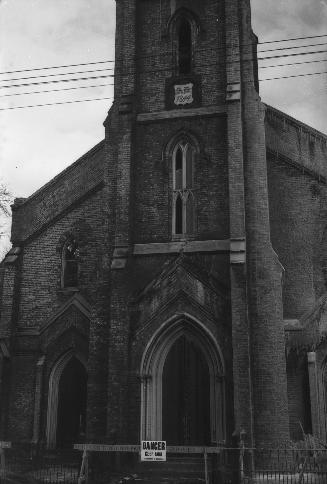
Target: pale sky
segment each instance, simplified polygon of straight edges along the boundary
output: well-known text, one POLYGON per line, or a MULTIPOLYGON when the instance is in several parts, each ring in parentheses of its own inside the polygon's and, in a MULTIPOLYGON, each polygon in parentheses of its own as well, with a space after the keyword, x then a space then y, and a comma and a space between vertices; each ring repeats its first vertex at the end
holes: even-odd
MULTIPOLYGON (((22 69, 110 60, 114 58, 115 0, 0 0, 0 72, 22 69)), ((6 111, 0 111, 0 178, 17 197, 28 196, 87 151, 104 137, 103 121, 111 104, 110 100, 6 111)), ((261 41, 327 34, 327 0, 252 0, 252 17, 253 29, 261 41)), ((262 82, 260 87, 262 100, 327 134, 327 74, 293 79, 262 82)), ((112 97, 112 86, 55 93, 0 97, 0 108, 80 99, 112 97)), ((261 69, 260 78, 311 72, 327 71, 327 61, 319 63, 290 67, 261 69)), ((327 59, 327 37, 319 39, 307 39, 302 45, 322 43, 326 45, 315 48, 326 52, 316 56, 296 57, 266 61, 266 65, 316 59, 327 59)), ((68 87, 68 84, 52 84, 19 89, 0 89, 0 95, 17 92, 68 87)), ((44 74, 43 72, 18 74, 0 74, 0 81, 31 75, 44 74)), ((84 84, 103 84, 113 82, 110 78, 84 82, 84 84)), ((260 46, 260 50, 286 45, 267 44, 260 46)), ((89 69, 89 67, 65 69, 69 72, 89 69)), ((93 68, 104 68, 100 65, 93 68)), ((84 85, 80 82, 73 85, 84 85)))

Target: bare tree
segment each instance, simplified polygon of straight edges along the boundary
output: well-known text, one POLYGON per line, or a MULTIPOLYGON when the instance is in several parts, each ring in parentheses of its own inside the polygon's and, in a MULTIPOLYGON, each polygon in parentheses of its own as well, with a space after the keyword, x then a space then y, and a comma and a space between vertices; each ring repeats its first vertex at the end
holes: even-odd
POLYGON ((10 240, 10 224, 11 212, 10 205, 13 200, 13 197, 11 193, 5 185, 5 184, 0 181, 0 262, 11 247, 10 240))
POLYGON ((12 197, 13 198, 11 193, 4 184, 0 182, 0 213, 10 217, 11 212, 10 209, 10 205, 12 201, 12 197))

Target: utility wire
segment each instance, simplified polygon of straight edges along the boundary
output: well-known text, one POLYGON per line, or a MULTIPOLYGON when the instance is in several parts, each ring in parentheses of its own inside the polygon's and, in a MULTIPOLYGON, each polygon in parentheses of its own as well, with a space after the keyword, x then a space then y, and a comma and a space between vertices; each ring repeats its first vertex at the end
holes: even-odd
MULTIPOLYGON (((84 80, 104 79, 109 77, 114 78, 116 74, 112 73, 114 74, 110 74, 99 76, 90 76, 77 78, 61 79, 34 82, 30 83, 26 83, 14 84, 3 86, 0 85, 0 89, 8 89, 48 84, 54 83, 69 82, 74 82, 84 80)), ((268 60, 277 58, 278 59, 288 57, 326 53, 326 50, 316 51, 300 53, 285 54, 281 55, 262 57, 257 60, 268 60)), ((159 69, 139 71, 142 76, 143 75, 154 73, 171 71, 174 68, 170 66, 165 68, 159 69)), ((215 65, 223 64, 225 62, 221 61, 208 64, 199 65, 198 68, 203 67, 209 67, 215 65)), ((234 61, 226 61, 227 64, 238 62, 240 60, 234 61)), ((130 73, 122 73, 122 76, 126 76, 130 75, 130 73)), ((248 59, 243 59, 246 61, 250 61, 254 58, 250 58, 248 59)), ((263 68, 263 66, 259 68, 263 68)))
POLYGON ((267 44, 283 42, 294 41, 299 40, 303 40, 317 38, 327 37, 327 34, 320 34, 322 35, 308 36, 304 37, 300 37, 285 39, 275 40, 260 42, 257 43, 261 45, 266 44, 267 44))
POLYGON ((60 76, 69 75, 74 75, 88 73, 101 72, 110 70, 111 71, 114 69, 110 68, 106 68, 104 69, 100 69, 88 70, 71 72, 63 73, 58 73, 46 74, 35 76, 31 76, 15 78, 7 79, 0 80, 0 82, 8 82, 24 80, 31 79, 60 76))
POLYGON ((324 46, 326 45, 327 47, 327 42, 323 42, 325 43, 320 43, 304 45, 296 46, 283 47, 279 48, 269 49, 263 50, 258 53, 262 54, 261 53, 277 51, 291 50, 296 49, 313 47, 324 46))
POLYGON ((327 59, 321 59, 319 60, 305 61, 289 63, 279 64, 264 66, 260 66, 259 69, 274 68, 279 67, 290 66, 294 66, 306 64, 317 63, 323 62, 327 62, 327 59))
MULTIPOLYGON (((306 52, 294 53, 286 54, 271 56, 262 57, 258 57, 258 60, 267 60, 277 58, 289 57, 307 55, 311 55, 315 54, 326 53, 327 50, 325 48, 325 50, 306 52)), ((247 59, 250 60, 252 59, 247 59)))
POLYGON ((73 90, 89 88, 95 88, 100 87, 113 86, 113 84, 111 83, 105 83, 107 84, 88 85, 84 86, 72 87, 67 88, 53 89, 38 91, 34 91, 19 93, 14 93, 10 94, 0 95, 0 99, 2 97, 8 97, 24 95, 35 94, 40 94, 54 92, 59 92, 73 90))
MULTIPOLYGON (((31 105, 17 106, 5 108, 0 108, 0 111, 8 110, 21 109, 39 107, 58 105, 77 103, 96 101, 113 99, 113 97, 105 97, 101 98, 87 99, 82 100, 68 101, 49 103, 31 105)), ((293 78, 309 76, 327 74, 327 70, 323 72, 320 72, 304 74, 300 74, 288 76, 283 76, 272 78, 266 78, 260 79, 260 82, 267 81, 293 78)))
MULTIPOLYGON (((50 66, 31 68, 26 68, 17 70, 0 72, 0 75, 8 74, 12 74, 42 70, 47 70, 67 68, 74 67, 86 66, 100 64, 113 63, 116 61, 112 59, 97 61, 82 63, 71 64, 50 66)), ((327 37, 327 34, 321 34, 323 35, 310 36, 276 40, 261 42, 258 43, 258 45, 262 45, 266 44, 286 42, 300 40, 312 39, 317 38, 327 37)), ((149 56, 143 56, 136 57, 137 59, 145 57, 151 57, 158 56, 162 57, 163 54, 156 54, 149 56)), ((286 47, 285 49, 291 49, 292 47, 286 47)), ((280 50, 276 48, 271 50, 280 50)), ((209 49, 201 49, 206 51, 209 49)), ((211 50, 218 50, 216 48, 211 50)), ((292 48, 300 48, 298 47, 294 47, 292 48)), ((226 47, 222 47, 223 50, 226 47)), ((172 55, 170 53, 166 55, 172 55)), ((248 45, 253 45, 251 44, 245 44, 248 45)))
POLYGON ((28 83, 15 84, 6 86, 0 86, 1 89, 12 88, 16 88, 30 86, 45 84, 59 83, 64 82, 74 82, 84 80, 88 80, 101 79, 110 77, 114 77, 114 74, 107 74, 109 75, 95 76, 91 76, 78 78, 66 79, 57 80, 43 81, 28 83))
POLYGON ((281 76, 272 78, 268 78, 258 79, 261 81, 268 81, 272 80, 285 79, 301 77, 317 75, 327 74, 327 71, 322 71, 324 72, 307 73, 294 75, 285 76, 281 76))
POLYGON ((111 97, 104 97, 102 98, 97 98, 80 100, 68 101, 51 103, 39 104, 32 105, 18 106, 6 108, 0 108, 0 111, 9 110, 21 109, 39 107, 68 104, 77 103, 88 102, 106 100, 114 99, 111 97))
MULTIPOLYGON (((81 86, 65 88, 36 91, 30 91, 19 93, 15 93, 0 95, 0 98, 5 97, 11 97, 25 95, 43 94, 47 93, 56 92, 60 92, 80 89, 106 87, 113 86, 113 83, 107 83, 105 84, 101 84, 81 86)), ((327 59, 323 59, 319 60, 299 62, 286 64, 281 64, 264 66, 259 69, 271 68, 300 65, 307 64, 325 62, 327 62, 327 59)), ((261 81, 270 80, 270 79, 261 79, 261 81)), ((311 76, 311 73, 306 74, 311 76)), ((281 77, 277 77, 278 80, 281 77)), ((273 80, 277 78, 272 78, 273 80)))
MULTIPOLYGON (((90 88, 95 88, 113 86, 113 83, 107 83, 105 84, 101 84, 81 86, 65 88, 56 89, 52 89, 37 91, 30 91, 19 93, 12 93, 8 94, 0 95, 0 98, 5 97, 9 97, 25 95, 43 94, 47 93, 68 91, 82 89, 90 88)), ((284 64, 280 64, 264 66, 259 69, 274 68, 280 67, 293 66, 307 64, 325 62, 327 62, 327 59, 323 59, 319 60, 307 61, 284 64)))
MULTIPOLYGON (((81 100, 67 101, 61 102, 49 103, 30 105, 19 106, 4 108, 0 108, 0 111, 11 110, 31 108, 40 107, 69 104, 87 102, 107 100, 111 100, 114 98, 112 97, 105 97, 101 98, 87 99, 81 100)), ((309 76, 316 75, 327 74, 327 71, 323 72, 290 76, 278 77, 274 78, 260 79, 260 82, 267 81, 283 79, 287 79, 297 77, 309 76)))
POLYGON ((113 60, 105 60, 103 61, 97 61, 85 63, 72 64, 55 66, 49 66, 36 68, 20 69, 21 70, 6 71, 0 72, 0 75, 7 74, 13 74, 25 72, 29 72, 37 70, 49 70, 53 69, 66 68, 84 66, 99 64, 112 63, 116 62, 113 60))

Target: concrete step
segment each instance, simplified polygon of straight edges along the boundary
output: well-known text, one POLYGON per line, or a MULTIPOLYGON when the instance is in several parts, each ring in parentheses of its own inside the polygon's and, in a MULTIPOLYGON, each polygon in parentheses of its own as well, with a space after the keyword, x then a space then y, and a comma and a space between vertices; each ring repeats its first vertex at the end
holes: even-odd
MULTIPOLYGON (((198 458, 184 457, 171 458, 164 462, 140 462, 137 464, 133 473, 134 477, 134 480, 124 480, 122 484, 132 484, 132 482, 139 484, 203 484, 205 481, 205 472, 204 459, 198 458)), ((210 466, 208 466, 208 471, 210 474, 210 466)))

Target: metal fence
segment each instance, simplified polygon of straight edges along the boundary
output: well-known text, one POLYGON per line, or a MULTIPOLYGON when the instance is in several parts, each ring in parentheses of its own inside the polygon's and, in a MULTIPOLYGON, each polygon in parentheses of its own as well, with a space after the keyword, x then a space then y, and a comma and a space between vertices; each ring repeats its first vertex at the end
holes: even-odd
POLYGON ((299 449, 293 448, 271 449, 245 449, 241 450, 240 460, 244 462, 243 484, 251 483, 260 484, 327 484, 327 449, 299 449))
MULTIPOLYGON (((250 449, 243 446, 239 448, 222 448, 204 447, 201 455, 198 448, 194 448, 199 457, 203 471, 202 482, 208 484, 327 484, 327 449, 298 449, 294 448, 272 449, 250 449)), ((108 453, 98 450, 87 450, 88 460, 83 461, 88 468, 88 473, 83 468, 81 450, 48 454, 31 455, 14 447, 2 450, 0 470, 0 484, 78 484, 86 482, 90 484, 99 484, 105 478, 106 484, 117 482, 125 482, 123 478, 127 474, 125 465, 116 465, 127 461, 122 458, 127 457, 126 452, 115 450, 108 453)), ((166 466, 178 453, 186 461, 194 455, 191 448, 170 448, 166 466)), ((131 461, 137 464, 137 448, 131 461)), ((141 481, 137 477, 137 470, 132 471, 132 466, 129 470, 136 476, 135 481, 141 481)), ((129 484, 134 481, 130 474, 128 478, 129 484)), ((133 452, 128 448, 131 457, 133 452)), ((109 448, 115 446, 100 446, 109 448)), ((184 479, 184 483, 189 482, 184 479)))

